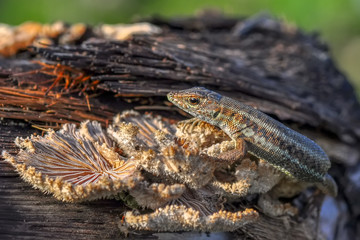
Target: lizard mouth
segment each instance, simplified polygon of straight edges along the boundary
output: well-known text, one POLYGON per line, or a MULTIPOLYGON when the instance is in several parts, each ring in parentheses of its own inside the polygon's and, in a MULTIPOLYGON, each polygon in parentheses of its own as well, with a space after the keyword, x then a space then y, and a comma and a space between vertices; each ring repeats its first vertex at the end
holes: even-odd
POLYGON ((188 107, 184 101, 183 100, 184 97, 180 95, 182 94, 174 91, 172 91, 167 94, 167 96, 168 100, 178 107, 184 110, 188 109, 188 107))
POLYGON ((169 101, 174 103, 174 92, 169 92, 167 95, 167 97, 169 101))
POLYGON ((173 92, 169 92, 167 95, 168 100, 173 103, 177 105, 179 105, 179 103, 178 99, 176 95, 177 95, 176 92, 172 91, 173 92))

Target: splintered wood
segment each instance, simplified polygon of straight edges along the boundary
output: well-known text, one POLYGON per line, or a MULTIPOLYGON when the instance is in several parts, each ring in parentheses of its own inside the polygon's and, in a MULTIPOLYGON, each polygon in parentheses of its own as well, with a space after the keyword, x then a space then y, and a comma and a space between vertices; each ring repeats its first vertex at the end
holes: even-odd
POLYGON ((94 81, 90 80, 91 76, 87 75, 84 71, 57 63, 50 64, 36 60, 37 61, 31 61, 36 65, 42 66, 41 68, 24 72, 16 73, 11 76, 18 81, 18 86, 22 86, 35 88, 44 91, 46 96, 52 90, 61 94, 78 93, 86 95, 85 91, 90 90, 94 91, 100 80, 94 81))
POLYGON ((85 119, 95 120, 106 126, 112 118, 115 113, 108 107, 99 103, 95 100, 82 97, 66 96, 50 92, 46 96, 44 91, 27 89, 20 89, 13 87, 0 87, 0 117, 14 119, 19 119, 26 120, 31 122, 39 127, 48 128, 58 128, 59 124, 68 123, 79 123, 85 119), (91 111, 88 110, 91 106, 91 111))

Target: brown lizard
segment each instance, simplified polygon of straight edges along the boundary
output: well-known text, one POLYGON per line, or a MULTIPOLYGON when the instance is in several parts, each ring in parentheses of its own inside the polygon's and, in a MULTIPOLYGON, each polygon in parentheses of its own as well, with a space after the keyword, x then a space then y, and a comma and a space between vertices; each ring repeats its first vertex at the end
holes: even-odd
POLYGON ((244 156, 247 151, 256 156, 267 161, 280 170, 288 175, 301 181, 313 183, 322 191, 333 196, 337 196, 337 186, 334 180, 327 172, 331 165, 329 158, 321 148, 315 142, 295 131, 287 127, 278 121, 252 107, 220 94, 201 87, 195 87, 190 89, 172 92, 168 93, 168 99, 173 103, 196 118, 216 126, 223 130, 230 137, 235 141, 236 148, 230 152, 228 152, 226 157, 232 156, 238 159, 244 156))

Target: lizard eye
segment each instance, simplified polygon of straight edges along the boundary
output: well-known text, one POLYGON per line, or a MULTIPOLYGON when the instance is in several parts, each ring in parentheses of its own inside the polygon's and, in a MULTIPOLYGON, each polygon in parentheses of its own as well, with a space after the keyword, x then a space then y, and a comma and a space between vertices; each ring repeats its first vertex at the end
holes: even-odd
POLYGON ((200 100, 198 98, 192 97, 188 99, 189 103, 193 105, 196 105, 200 103, 200 100))

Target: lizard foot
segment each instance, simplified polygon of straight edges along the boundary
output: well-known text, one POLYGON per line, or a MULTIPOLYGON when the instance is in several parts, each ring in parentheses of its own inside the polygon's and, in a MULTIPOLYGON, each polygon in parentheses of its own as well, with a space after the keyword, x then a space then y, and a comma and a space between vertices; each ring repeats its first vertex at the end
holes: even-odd
POLYGON ((196 128, 194 127, 201 126, 203 124, 208 124, 208 123, 201 120, 197 118, 191 118, 191 119, 180 121, 182 122, 179 122, 180 127, 182 132, 191 132, 196 128))

